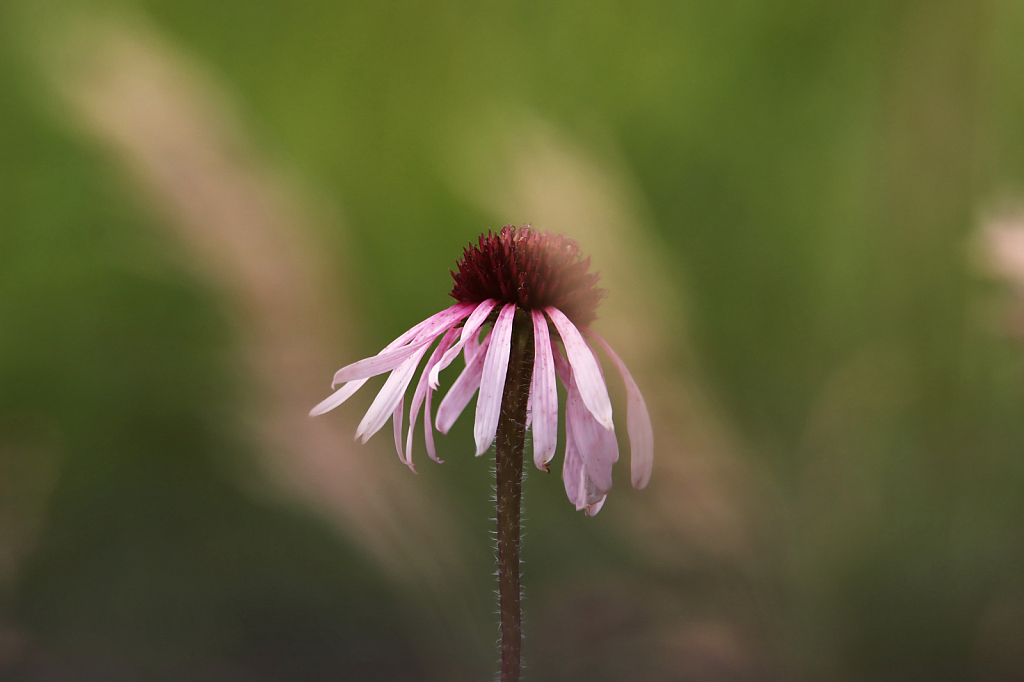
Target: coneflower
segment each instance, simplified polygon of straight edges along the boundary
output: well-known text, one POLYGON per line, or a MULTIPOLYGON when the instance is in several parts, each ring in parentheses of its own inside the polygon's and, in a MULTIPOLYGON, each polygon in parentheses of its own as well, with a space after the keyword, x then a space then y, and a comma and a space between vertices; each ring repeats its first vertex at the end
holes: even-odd
POLYGON ((424 410, 424 438, 428 455, 439 463, 433 439, 433 424, 445 434, 478 390, 474 428, 477 457, 496 442, 497 523, 502 652, 502 682, 519 680, 521 636, 519 600, 519 555, 521 482, 526 429, 532 427, 534 464, 545 472, 556 451, 558 424, 557 375, 567 390, 566 437, 563 479, 567 495, 576 508, 592 516, 600 510, 612 485, 612 466, 619 458, 612 416, 612 408, 600 363, 585 336, 602 348, 620 373, 627 391, 627 424, 631 453, 631 477, 634 488, 646 487, 652 471, 653 433, 645 402, 629 371, 605 341, 587 327, 595 318, 597 306, 605 291, 597 287, 598 274, 588 273, 589 263, 573 240, 523 227, 505 226, 497 235, 489 232, 463 251, 451 296, 459 302, 411 328, 375 356, 351 364, 336 372, 332 386, 343 385, 310 412, 314 417, 341 405, 372 376, 391 372, 357 429, 356 436, 365 442, 392 417, 398 458, 415 471, 412 461, 413 435, 421 406, 424 410), (439 375, 461 352, 466 365, 437 409, 436 421, 432 421, 431 398, 439 383, 439 375), (404 397, 420 362, 439 338, 421 373, 411 401, 409 422, 403 445, 404 397))

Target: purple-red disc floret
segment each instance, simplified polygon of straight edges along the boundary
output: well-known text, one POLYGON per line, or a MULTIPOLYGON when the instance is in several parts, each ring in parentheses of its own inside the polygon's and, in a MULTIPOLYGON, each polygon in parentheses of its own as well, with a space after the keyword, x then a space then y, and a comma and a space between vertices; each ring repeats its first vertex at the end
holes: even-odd
POLYGON ((538 310, 548 306, 558 308, 577 325, 588 326, 596 317, 596 308, 607 291, 596 286, 599 279, 599 273, 588 273, 590 258, 583 258, 576 241, 561 235, 554 236, 527 226, 519 227, 507 225, 497 234, 490 232, 481 236, 477 245, 469 244, 457 264, 459 269, 451 274, 455 282, 451 296, 462 303, 476 303, 489 299, 515 304, 524 311, 538 310))

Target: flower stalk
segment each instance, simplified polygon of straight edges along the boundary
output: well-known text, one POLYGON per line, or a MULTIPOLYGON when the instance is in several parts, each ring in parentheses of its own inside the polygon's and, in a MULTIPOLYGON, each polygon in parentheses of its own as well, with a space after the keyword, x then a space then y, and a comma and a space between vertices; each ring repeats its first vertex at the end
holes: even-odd
POLYGON ((520 549, 520 526, 523 465, 527 423, 527 411, 534 361, 533 327, 530 315, 517 310, 514 319, 508 369, 502 397, 501 408, 496 437, 496 508, 501 656, 500 682, 518 682, 520 678, 522 634, 521 626, 520 549))

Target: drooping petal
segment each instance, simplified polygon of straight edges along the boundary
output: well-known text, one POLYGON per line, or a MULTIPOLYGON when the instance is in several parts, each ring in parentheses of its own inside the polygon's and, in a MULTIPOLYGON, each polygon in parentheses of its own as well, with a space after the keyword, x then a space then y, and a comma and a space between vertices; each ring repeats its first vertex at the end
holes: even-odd
POLYGON ((396 450, 400 460, 404 463, 415 473, 417 473, 410 459, 403 454, 402 441, 403 410, 404 400, 399 400, 395 408, 392 416, 394 427, 394 431, 396 450))
POLYGON ((411 342, 425 335, 435 336, 438 334, 431 334, 429 330, 434 329, 443 329, 449 327, 449 323, 456 324, 467 316, 475 308, 475 304, 459 302, 429 317, 408 330, 385 348, 388 349, 394 348, 411 342))
POLYGON ((569 501, 579 510, 583 509, 586 505, 585 500, 585 474, 582 459, 576 446, 575 438, 567 427, 565 454, 563 465, 563 481, 569 501))
POLYGON ((554 456, 557 444, 558 414, 557 390, 552 350, 547 321, 542 311, 534 310, 533 315, 535 356, 531 390, 533 443, 535 465, 540 469, 548 472, 548 464, 554 456))
POLYGON ((490 335, 491 341, 484 362, 477 405, 474 432, 477 449, 476 455, 480 456, 489 448, 495 437, 500 413, 502 398, 510 355, 512 330, 516 304, 510 303, 504 306, 498 316, 490 335))
POLYGON ((384 351, 377 355, 366 358, 339 369, 334 376, 332 387, 344 382, 366 379, 393 370, 419 351, 430 342, 417 341, 411 344, 384 351))
POLYGON ((488 335, 480 346, 480 350, 455 381, 438 408, 436 419, 437 430, 446 435, 479 387, 484 362, 492 337, 488 335))
POLYGON ((428 384, 424 405, 424 434, 425 444, 429 457, 436 462, 443 463, 437 456, 434 442, 431 409, 433 391, 428 384))
POLYGON ((574 377, 579 387, 582 401, 598 422, 607 430, 613 431, 612 408, 606 385, 601 373, 598 362, 578 330, 564 314, 556 308, 549 306, 545 310, 557 329, 564 345, 568 360, 572 368, 574 377))
POLYGON ((566 413, 567 431, 571 431, 582 460, 587 480, 585 501, 587 505, 593 504, 610 491, 612 484, 612 466, 618 458, 618 447, 614 432, 606 429, 595 418, 583 403, 575 372, 572 372, 568 389, 566 413))
POLYGON ((556 345, 552 342, 551 346, 552 350, 552 355, 556 372, 558 377, 568 391, 570 384, 572 371, 568 363, 556 345))
POLYGON ((464 357, 467 363, 471 361, 479 351, 481 347, 481 344, 478 337, 479 333, 475 332, 470 335, 463 349, 464 357))
POLYGON ((367 378, 392 370, 418 350, 421 345, 430 343, 439 335, 465 318, 473 308, 472 304, 459 303, 435 314, 408 330, 392 342, 376 355, 353 363, 337 371, 332 382, 332 388, 343 382, 367 378))
MULTIPOLYGON (((576 438, 572 428, 567 425, 565 457, 563 465, 563 480, 568 498, 578 511, 584 511, 591 516, 597 513, 600 509, 606 496, 598 493, 593 479, 589 476, 578 446, 576 438)), ((568 377, 568 369, 566 364, 566 377, 568 377)))
POLYGON ((486 320, 492 309, 497 305, 497 301, 493 299, 487 299, 477 305, 470 315, 462 329, 462 333, 458 342, 445 353, 432 369, 429 375, 429 384, 435 391, 439 386, 439 373, 452 362, 470 338, 477 334, 481 326, 486 320))
POLYGON ((633 488, 643 489, 650 480, 653 463, 653 430, 648 410, 640 390, 623 362, 602 337, 587 329, 588 334, 599 344, 612 360, 624 382, 627 393, 627 428, 630 441, 631 477, 633 488))
POLYGON ((607 498, 607 495, 601 497, 599 501, 595 503, 586 506, 586 515, 591 517, 596 515, 600 511, 604 504, 607 498))
MULTIPOLYGON (((407 434, 406 451, 407 460, 411 463, 411 458, 414 430, 420 407, 428 391, 427 379, 429 371, 443 354, 450 346, 458 331, 454 328, 447 331, 431 355, 421 374, 414 393, 410 408, 410 420, 407 434)), ((428 453, 435 462, 442 463, 437 458, 435 453, 431 453, 432 448, 428 448, 428 453)), ((427 419, 429 420, 429 407, 427 419)))
POLYGON ((316 406, 310 412, 310 416, 314 417, 325 413, 340 405, 344 402, 356 392, 366 383, 367 379, 347 382, 344 386, 336 390, 333 394, 316 406))
POLYGON ((532 424, 532 415, 533 383, 533 379, 531 376, 531 386, 530 391, 528 395, 527 406, 526 429, 530 429, 532 424))
POLYGON ((394 410, 397 402, 403 400, 405 392, 418 364, 429 346, 423 344, 418 352, 406 360, 391 373, 357 428, 356 435, 364 443, 382 427, 394 410))

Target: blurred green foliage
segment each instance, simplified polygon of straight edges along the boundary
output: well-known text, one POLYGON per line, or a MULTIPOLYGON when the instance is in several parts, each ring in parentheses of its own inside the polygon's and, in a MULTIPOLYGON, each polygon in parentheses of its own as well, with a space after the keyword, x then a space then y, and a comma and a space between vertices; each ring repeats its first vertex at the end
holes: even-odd
MULTIPOLYGON (((65 121, 31 55, 49 20, 85 9, 143 19, 225 84, 264 154, 322 196, 337 197, 348 233, 314 235, 346 269, 342 283, 367 334, 357 342, 369 354, 446 302, 449 268, 463 245, 482 231, 520 218, 489 214, 453 188, 449 166, 467 128, 485 128, 498 112, 531 112, 601 158, 618 158, 636 183, 688 307, 690 337, 677 342, 747 449, 745 456, 778 492, 784 521, 768 565, 736 578, 696 556, 691 570, 667 575, 645 565, 610 536, 607 515, 586 521, 570 514, 552 485, 527 483, 527 588, 542 595, 610 574, 628 586, 652 580, 698 611, 728 584, 746 585, 721 599, 726 613, 751 611, 772 652, 755 671, 711 678, 661 671, 663 679, 1011 680, 1024 672, 1024 371, 1022 340, 995 331, 1010 300, 980 276, 969 253, 990 205, 1018 193, 1024 176, 1024 6, 1005 0, 632 2, 203 2, 192 0, 60 4, 9 0, 0 12, 0 444, 41 446, 58 469, 38 545, 1 597, 0 614, 30 636, 29 653, 5 662, 11 679, 436 679, 439 658, 468 679, 489 669, 487 643, 453 641, 429 656, 408 596, 384 581, 367 559, 311 514, 263 500, 238 485, 255 454, 236 424, 247 390, 236 319, 214 286, 183 266, 181 251, 110 157, 65 121), (841 464, 821 479, 807 425, 837 372, 896 404, 891 410, 857 416, 831 447, 841 464), (868 511, 844 501, 846 475, 868 511)), ((420 478, 451 493, 478 545, 474 604, 488 603, 488 467, 457 462, 420 478)), ((620 679, 613 667, 562 669, 563 679, 620 679)), ((559 651, 540 654, 530 679, 555 679, 559 651)), ((463 424, 441 454, 454 461, 469 438, 463 424)), ((466 617, 487 628, 489 612, 466 617)))

